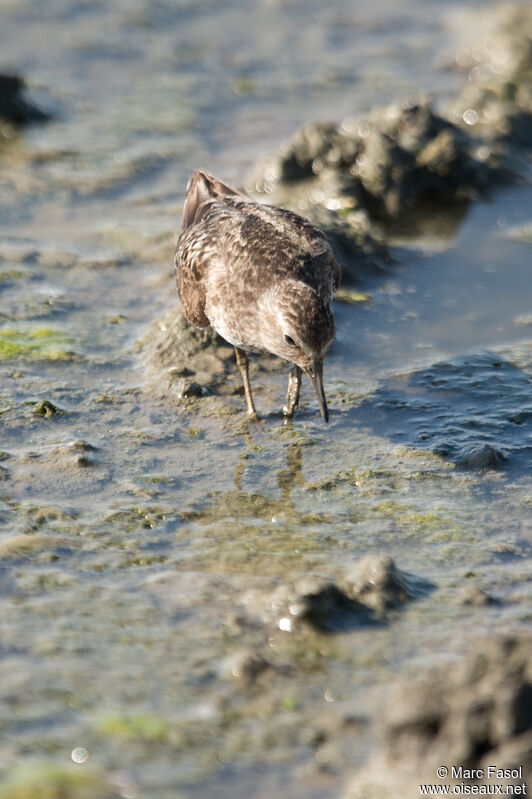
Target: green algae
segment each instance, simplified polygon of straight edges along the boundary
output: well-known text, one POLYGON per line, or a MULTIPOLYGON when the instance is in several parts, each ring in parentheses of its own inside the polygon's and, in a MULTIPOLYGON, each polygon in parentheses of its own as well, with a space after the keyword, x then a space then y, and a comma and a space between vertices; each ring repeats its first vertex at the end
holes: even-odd
POLYGON ((167 557, 163 555, 146 555, 144 556, 140 555, 134 557, 128 558, 118 567, 122 569, 137 568, 144 568, 163 564, 167 562, 167 557))
POLYGON ((10 270, 7 270, 0 272, 0 287, 4 286, 8 284, 24 280, 27 281, 31 277, 30 273, 14 269, 10 270))
POLYGON ((0 788, 0 799, 33 799, 37 796, 41 799, 118 799, 119 796, 104 779, 95 774, 86 771, 85 767, 75 766, 67 767, 44 761, 22 761, 12 768, 8 773, 4 783, 0 788))
POLYGON ((60 412, 60 409, 48 400, 43 400, 37 404, 33 410, 34 413, 39 416, 48 418, 53 416, 60 412))
POLYGON ((298 446, 312 446, 317 442, 313 439, 303 430, 289 422, 273 431, 274 436, 282 441, 286 441, 298 446))
POLYGON ((174 518, 176 514, 175 510, 171 508, 160 506, 147 506, 145 507, 134 507, 124 508, 109 515, 104 519, 104 523, 115 525, 127 533, 135 532, 141 529, 152 529, 168 518, 174 518))
POLYGON ((282 577, 287 578, 301 568, 302 560, 308 570, 318 570, 326 566, 326 553, 315 535, 298 534, 297 529, 281 525, 277 530, 260 533, 255 526, 249 525, 240 527, 241 537, 234 541, 234 526, 227 525, 216 527, 204 550, 198 545, 195 554, 187 559, 187 566, 196 570, 226 576, 254 575, 258 574, 274 578, 282 577))
POLYGON ((392 500, 386 500, 378 503, 371 511, 376 517, 392 518, 397 527, 405 533, 413 535, 426 535, 430 533, 433 540, 467 540, 471 534, 460 525, 458 521, 445 514, 432 511, 419 511, 406 504, 392 500))
POLYGON ((97 724, 97 731, 103 735, 123 739, 137 739, 148 742, 159 743, 165 742, 171 738, 173 727, 167 720, 159 716, 142 713, 114 713, 101 718, 97 724))
POLYGON ((64 347, 64 345, 72 344, 75 339, 61 331, 45 328, 29 330, 0 329, 0 360, 18 359, 32 361, 44 360, 49 361, 72 361, 77 355, 64 347))
POLYGON ((298 709, 298 703, 297 698, 293 695, 288 694, 282 698, 281 703, 283 711, 292 712, 298 709))
POLYGON ((181 515, 183 520, 200 522, 205 524, 209 524, 231 519, 243 520, 248 519, 258 519, 275 524, 279 521, 289 524, 302 525, 308 525, 326 521, 326 515, 318 512, 301 513, 288 501, 288 497, 278 500, 264 495, 239 491, 229 491, 224 493, 215 493, 210 496, 208 504, 203 508, 184 510, 181 515))
POLYGON ((191 427, 187 428, 185 432, 189 437, 193 438, 197 438, 201 436, 202 432, 200 428, 191 426, 191 427))
POLYGON ((252 95, 256 93, 256 86, 253 80, 247 77, 239 77, 234 80, 232 84, 232 90, 236 95, 245 96, 252 95))
POLYGON ((341 288, 335 292, 334 299, 339 302, 351 304, 366 304, 372 301, 372 295, 365 292, 341 288))
POLYGON ((340 484, 338 478, 329 478, 325 477, 320 480, 312 482, 307 482, 304 486, 304 490, 309 491, 329 491, 335 488, 340 484))
POLYGON ((70 534, 79 535, 80 529, 76 522, 77 514, 57 507, 44 505, 33 505, 15 504, 14 507, 17 513, 25 517, 27 524, 25 532, 34 532, 39 531, 43 528, 60 530, 70 534))

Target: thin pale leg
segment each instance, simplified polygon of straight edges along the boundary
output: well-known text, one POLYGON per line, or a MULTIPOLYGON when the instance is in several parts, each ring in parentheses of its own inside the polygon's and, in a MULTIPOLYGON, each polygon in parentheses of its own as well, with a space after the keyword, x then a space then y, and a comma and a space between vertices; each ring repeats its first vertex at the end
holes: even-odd
POLYGON ((258 416, 254 404, 249 379, 249 364, 247 356, 245 352, 239 348, 235 346, 236 361, 241 373, 243 381, 244 389, 247 405, 247 409, 248 417, 252 420, 257 420, 258 416))
POLYGON ((302 371, 297 365, 293 364, 290 369, 289 374, 288 386, 286 398, 286 404, 283 408, 283 415, 287 418, 293 418, 294 410, 298 405, 300 392, 302 371))

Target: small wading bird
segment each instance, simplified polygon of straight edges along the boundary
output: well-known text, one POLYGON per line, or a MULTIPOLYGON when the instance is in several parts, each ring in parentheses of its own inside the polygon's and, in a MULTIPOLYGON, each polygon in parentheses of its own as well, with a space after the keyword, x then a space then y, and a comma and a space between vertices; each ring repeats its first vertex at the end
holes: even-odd
POLYGON ((175 260, 176 279, 186 320, 199 327, 212 326, 222 338, 234 346, 243 381, 249 418, 257 419, 249 381, 247 350, 265 350, 291 363, 284 416, 291 418, 298 405, 302 371, 308 376, 316 392, 322 418, 328 422, 328 412, 322 377, 323 361, 335 335, 335 325, 331 305, 333 293, 339 282, 340 270, 330 247, 322 233, 308 221, 287 210, 254 202, 207 173, 197 170, 188 184, 175 260))

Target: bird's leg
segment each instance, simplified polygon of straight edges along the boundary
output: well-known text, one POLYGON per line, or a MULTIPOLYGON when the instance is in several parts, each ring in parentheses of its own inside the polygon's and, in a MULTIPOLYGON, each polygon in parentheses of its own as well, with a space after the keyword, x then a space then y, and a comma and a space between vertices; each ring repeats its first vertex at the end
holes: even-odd
POLYGON ((288 385, 286 400, 286 404, 283 408, 283 415, 287 418, 293 418, 294 410, 298 405, 300 392, 302 369, 294 364, 290 367, 288 385))
POLYGON ((249 364, 247 356, 245 352, 239 348, 235 346, 236 360, 242 376, 247 406, 248 417, 253 421, 258 420, 258 416, 254 404, 249 379, 249 364))

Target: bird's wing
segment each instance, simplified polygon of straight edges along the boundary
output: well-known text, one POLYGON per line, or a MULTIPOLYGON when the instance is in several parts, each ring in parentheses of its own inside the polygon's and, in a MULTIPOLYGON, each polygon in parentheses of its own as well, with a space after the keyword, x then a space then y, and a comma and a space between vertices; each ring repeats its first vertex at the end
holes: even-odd
POLYGON ((339 287, 341 278, 341 269, 331 248, 327 241, 327 249, 313 256, 312 263, 314 269, 319 269, 325 279, 329 281, 329 285, 332 285, 332 292, 336 291, 339 287))
MULTIPOLYGON (((259 205, 256 212, 267 222, 275 228, 281 230, 284 237, 289 237, 294 243, 299 253, 306 253, 303 263, 303 273, 307 264, 311 266, 311 271, 317 270, 322 272, 323 278, 332 282, 334 291, 339 287, 341 276, 341 270, 330 244, 320 229, 315 226, 308 220, 289 210, 268 205, 259 205)), ((305 275, 301 273, 300 278, 305 280, 305 275)))
POLYGON ((241 276, 248 270, 256 287, 266 283, 277 275, 297 277, 314 286, 326 285, 337 288, 340 278, 340 270, 329 243, 319 229, 302 217, 285 209, 255 203, 205 171, 196 170, 189 181, 183 212, 183 220, 174 262, 178 287, 185 316, 193 324, 204 328, 210 323, 205 313, 206 290, 205 279, 210 267, 220 260, 239 263, 241 276), (274 258, 276 269, 262 275, 261 264, 274 258))
POLYGON ((203 170, 196 170, 188 182, 180 233, 174 261, 175 274, 184 314, 188 321, 200 327, 209 326, 209 321, 205 313, 205 291, 204 278, 214 253, 205 225, 200 224, 214 204, 227 197, 238 196, 237 192, 203 170))
POLYGON ((188 321, 200 327, 208 326, 209 321, 205 313, 205 277, 213 261, 219 258, 216 243, 225 230, 238 226, 238 217, 232 204, 234 200, 247 202, 246 196, 232 188, 204 170, 196 170, 189 181, 183 211, 182 223, 174 263, 176 278, 184 312, 188 321), (224 208, 230 215, 225 219, 224 208))
POLYGON ((196 280, 197 266, 190 257, 190 253, 178 245, 174 262, 174 266, 178 290, 181 301, 183 312, 187 320, 198 327, 206 327, 210 324, 205 314, 205 291, 202 278, 196 280))
POLYGON ((188 182, 186 196, 183 211, 181 234, 192 225, 200 221, 207 205, 212 200, 222 200, 227 197, 238 197, 242 196, 236 191, 205 171, 200 170, 196 170, 188 182))

